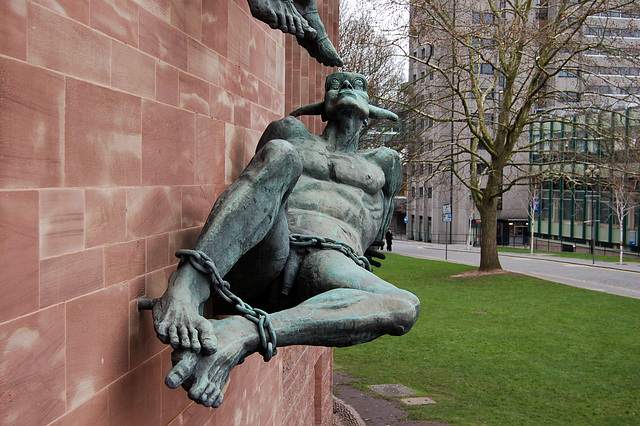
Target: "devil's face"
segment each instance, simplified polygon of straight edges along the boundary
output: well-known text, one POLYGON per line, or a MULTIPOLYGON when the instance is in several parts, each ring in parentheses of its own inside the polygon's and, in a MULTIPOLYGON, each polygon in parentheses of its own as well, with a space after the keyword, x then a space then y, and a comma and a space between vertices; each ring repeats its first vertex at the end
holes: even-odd
POLYGON ((365 77, 360 74, 354 73, 337 72, 327 76, 325 87, 325 114, 327 118, 332 119, 348 112, 354 112, 364 120, 369 116, 369 97, 367 93, 367 81, 365 77))

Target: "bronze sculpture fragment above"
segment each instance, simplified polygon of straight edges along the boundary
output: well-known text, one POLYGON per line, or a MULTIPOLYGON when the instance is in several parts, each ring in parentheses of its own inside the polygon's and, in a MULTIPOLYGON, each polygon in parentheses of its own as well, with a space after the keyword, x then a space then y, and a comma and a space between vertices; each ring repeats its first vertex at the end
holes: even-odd
POLYGON ((319 16, 316 0, 247 0, 253 16, 269 25, 272 29, 278 29, 285 33, 295 35, 299 44, 313 57, 326 66, 343 66, 343 62, 329 39, 324 26, 319 16))
MULTIPOLYGON (((328 122, 321 136, 313 134, 296 118, 288 117, 270 124, 260 139, 254 157, 239 177, 216 201, 194 249, 178 251, 182 263, 171 275, 166 293, 153 304, 154 323, 158 337, 172 346, 174 367, 167 375, 166 384, 173 388, 184 385, 190 398, 206 406, 219 407, 230 371, 249 355, 259 351, 268 361, 274 354, 276 346, 301 345, 346 346, 367 342, 385 334, 398 335, 406 333, 416 322, 419 312, 419 301, 415 296, 384 281, 371 272, 369 262, 380 265, 370 257, 385 257, 369 248, 384 237, 393 212, 393 198, 401 185, 401 168, 398 153, 388 148, 358 150, 359 134, 365 122, 373 118, 397 119, 395 114, 368 104, 367 80, 360 74, 340 72, 327 76, 325 101, 297 109, 292 115, 319 114, 328 122), (213 293, 216 313, 227 304, 242 314, 216 319, 202 317, 203 305, 213 293)), ((141 306, 151 307, 148 299, 141 306)))

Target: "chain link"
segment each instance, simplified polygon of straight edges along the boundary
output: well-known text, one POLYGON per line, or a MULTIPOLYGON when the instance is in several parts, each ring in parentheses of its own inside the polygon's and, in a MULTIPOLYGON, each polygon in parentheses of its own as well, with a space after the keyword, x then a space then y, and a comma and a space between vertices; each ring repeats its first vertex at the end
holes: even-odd
POLYGON ((270 315, 266 312, 260 309, 254 308, 244 302, 237 296, 230 291, 230 284, 221 277, 212 259, 203 252, 199 250, 182 249, 176 252, 176 257, 181 259, 180 264, 188 260, 193 267, 202 273, 209 276, 214 288, 219 296, 227 302, 231 304, 246 318, 256 324, 260 338, 262 349, 260 352, 266 362, 276 355, 277 338, 270 320, 270 315))
POLYGON ((333 249, 339 251, 351 259, 359 266, 371 272, 372 268, 368 259, 364 256, 359 256, 351 246, 343 242, 329 238, 309 235, 291 234, 290 237, 290 244, 294 246, 305 247, 314 247, 324 249, 333 249))
MULTIPOLYGON (((230 284, 221 277, 212 259, 200 250, 181 249, 176 252, 176 257, 180 258, 180 265, 187 260, 197 270, 209 277, 214 289, 221 298, 232 305, 246 318, 256 324, 260 338, 262 348, 261 353, 266 362, 276 355, 277 338, 270 320, 270 315, 265 311, 252 307, 230 291, 230 284)), ((308 235, 290 234, 290 242, 291 246, 306 247, 314 247, 322 249, 331 249, 339 251, 351 259, 359 266, 367 270, 372 271, 371 265, 366 257, 358 255, 352 247, 346 243, 329 238, 308 235)))

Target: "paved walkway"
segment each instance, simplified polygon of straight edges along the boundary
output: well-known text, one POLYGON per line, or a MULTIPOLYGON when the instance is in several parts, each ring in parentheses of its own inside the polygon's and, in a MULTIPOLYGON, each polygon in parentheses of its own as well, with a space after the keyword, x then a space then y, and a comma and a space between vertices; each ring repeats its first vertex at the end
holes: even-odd
MULTIPOLYGON (((606 262, 596 261, 595 266, 591 260, 567 258, 533 252, 533 255, 526 253, 500 253, 500 261, 504 269, 511 271, 528 275, 551 281, 583 288, 640 299, 640 262, 627 262, 621 265, 615 262, 606 262)), ((397 253, 417 257, 438 260, 443 260, 475 266, 479 266, 480 254, 480 248, 461 245, 446 245, 412 241, 396 240, 393 244, 393 251, 397 253)))

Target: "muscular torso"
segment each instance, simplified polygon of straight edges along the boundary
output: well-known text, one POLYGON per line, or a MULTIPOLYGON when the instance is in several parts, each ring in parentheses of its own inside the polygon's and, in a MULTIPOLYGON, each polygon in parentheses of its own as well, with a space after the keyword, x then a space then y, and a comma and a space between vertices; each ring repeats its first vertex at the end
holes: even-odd
POLYGON ((308 234, 332 238, 349 243, 358 251, 362 252, 374 241, 384 223, 389 207, 387 200, 394 195, 388 193, 390 188, 400 187, 398 181, 389 186, 389 180, 398 178, 392 170, 399 170, 398 154, 394 151, 384 148, 347 153, 332 151, 321 137, 310 133, 302 123, 292 118, 288 118, 274 123, 268 131, 270 139, 285 139, 295 147, 303 163, 303 173, 289 198, 288 213, 289 228, 292 233, 308 234))

